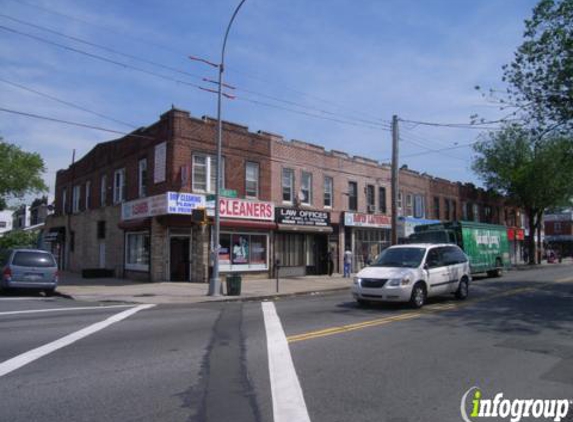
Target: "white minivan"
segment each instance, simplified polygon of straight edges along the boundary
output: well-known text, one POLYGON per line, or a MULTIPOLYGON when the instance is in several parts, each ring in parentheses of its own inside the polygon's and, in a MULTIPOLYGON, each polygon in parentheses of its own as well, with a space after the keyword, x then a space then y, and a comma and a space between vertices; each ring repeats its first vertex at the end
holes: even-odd
POLYGON ((351 290, 354 298, 360 304, 377 301, 382 302, 409 302, 414 308, 421 308, 425 303, 427 298, 440 295, 453 294, 460 300, 467 299, 471 277, 468 257, 458 246, 450 244, 408 244, 391 246, 383 251, 373 264, 361 270, 356 276, 351 290))

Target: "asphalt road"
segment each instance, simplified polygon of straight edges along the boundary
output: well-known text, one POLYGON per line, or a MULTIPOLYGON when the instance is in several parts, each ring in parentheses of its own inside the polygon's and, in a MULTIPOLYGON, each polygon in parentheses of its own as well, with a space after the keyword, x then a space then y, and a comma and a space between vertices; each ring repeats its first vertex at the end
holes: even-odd
MULTIPOLYGON (((300 391, 304 409, 310 421, 378 421, 395 422, 460 421, 460 403, 465 391, 476 385, 487 399, 502 391, 506 398, 573 398, 573 266, 566 265, 506 274, 502 279, 479 279, 472 283, 469 301, 461 302, 448 298, 435 299, 420 312, 401 306, 380 305, 367 308, 356 307, 347 292, 285 299, 273 303, 287 339, 290 356, 272 348, 267 340, 270 326, 259 302, 156 306, 145 309, 119 303, 87 304, 60 298, 0 296, 0 421, 272 421, 289 420, 287 403, 301 410, 296 391, 300 391), (300 390, 290 384, 287 362, 291 359, 300 390), (80 331, 82 338, 69 338, 80 331)), ((566 420, 573 421, 573 408, 566 420)))

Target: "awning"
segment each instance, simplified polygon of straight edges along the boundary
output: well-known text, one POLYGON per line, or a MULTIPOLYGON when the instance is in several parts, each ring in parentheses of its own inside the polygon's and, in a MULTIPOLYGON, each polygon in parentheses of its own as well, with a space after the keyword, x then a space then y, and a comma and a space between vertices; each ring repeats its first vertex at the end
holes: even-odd
POLYGON ((220 219, 220 225, 221 227, 253 229, 266 230, 272 230, 276 229, 277 225, 276 223, 268 221, 260 221, 241 219, 220 219))
POLYGON ((334 229, 330 226, 307 226, 297 225, 281 224, 277 224, 278 230, 281 231, 297 232, 302 233, 332 233, 334 229))
POLYGON ((143 218, 141 219, 137 219, 126 221, 120 221, 118 224, 118 228, 128 231, 131 230, 139 230, 146 229, 150 228, 151 224, 151 218, 143 218))

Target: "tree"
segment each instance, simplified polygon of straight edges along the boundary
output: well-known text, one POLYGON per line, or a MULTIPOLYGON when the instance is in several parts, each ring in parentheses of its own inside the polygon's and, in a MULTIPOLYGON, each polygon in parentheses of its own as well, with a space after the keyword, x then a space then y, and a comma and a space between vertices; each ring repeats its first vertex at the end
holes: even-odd
POLYGON ((23 151, 20 147, 6 142, 0 137, 0 210, 4 209, 8 200, 12 198, 20 198, 29 193, 35 193, 47 191, 47 187, 42 179, 42 175, 45 171, 45 165, 43 160, 39 154, 23 151))
POLYGON ((19 248, 36 248, 38 241, 38 231, 27 231, 17 230, 15 231, 11 231, 7 233, 0 237, 0 249, 19 248))
POLYGON ((510 103, 526 111, 529 119, 533 119, 543 129, 560 127, 569 130, 573 127, 573 0, 541 0, 534 9, 532 18, 525 21, 526 29, 524 35, 524 41, 515 54, 513 62, 505 66, 503 80, 509 83, 508 94, 510 103))
POLYGON ((573 195, 573 138, 554 133, 541 141, 536 132, 518 125, 506 125, 500 132, 491 132, 488 138, 475 144, 474 149, 476 153, 472 167, 488 188, 492 189, 506 196, 513 202, 524 209, 528 217, 530 230, 529 243, 528 247, 530 263, 535 263, 535 245, 534 232, 540 227, 545 209, 567 203, 573 195))

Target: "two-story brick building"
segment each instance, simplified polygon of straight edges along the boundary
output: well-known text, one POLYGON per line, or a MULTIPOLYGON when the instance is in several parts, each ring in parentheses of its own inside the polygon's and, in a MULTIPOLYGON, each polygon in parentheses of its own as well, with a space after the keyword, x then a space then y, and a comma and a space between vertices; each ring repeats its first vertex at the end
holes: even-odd
MULTIPOLYGON (((204 209, 213 216, 216 175, 216 120, 206 117, 199 119, 182 110, 173 109, 160 116, 158 121, 119 139, 99 144, 70 167, 56 173, 55 214, 47 223, 48 236, 61 267, 76 271, 99 268, 110 270, 117 276, 154 281, 171 280, 207 282, 213 246, 212 224, 193 220, 193 210, 204 209)), ((328 274, 332 261, 334 272, 341 272, 343 252, 348 249, 353 252, 353 271, 359 270, 390 244, 391 218, 390 166, 365 157, 353 156, 310 143, 296 140, 288 141, 270 132, 251 132, 244 126, 224 121, 222 161, 223 189, 219 206, 221 221, 219 259, 221 272, 240 272, 248 276, 272 276, 277 262, 283 275, 328 274)), ((416 172, 404 166, 399 173, 398 213, 410 223, 456 220, 467 210, 469 220, 494 222, 501 214, 502 201, 481 190, 416 172), (492 208, 493 212, 475 210, 492 208)))
MULTIPOLYGON (((164 280, 208 281, 209 228, 190 219, 192 209, 207 206, 208 195, 215 192, 216 168, 216 120, 209 118, 195 119, 185 111, 172 109, 161 116, 157 122, 120 139, 99 144, 71 167, 56 174, 55 215, 49 220, 47 229, 53 236, 52 250, 57 253, 61 267, 76 271, 94 268, 110 269, 118 276, 155 281, 164 280)), ((238 266, 243 271, 269 271, 270 230, 275 227, 270 200, 270 136, 248 132, 247 127, 225 122, 222 167, 224 188, 230 192, 236 191, 243 200, 224 199, 221 225, 221 246, 226 255, 221 257, 222 270, 230 270, 238 266)))
POLYGON ((558 252, 563 257, 569 256, 573 257, 573 211, 570 210, 561 212, 549 213, 544 216, 544 221, 545 241, 548 249, 558 252))

